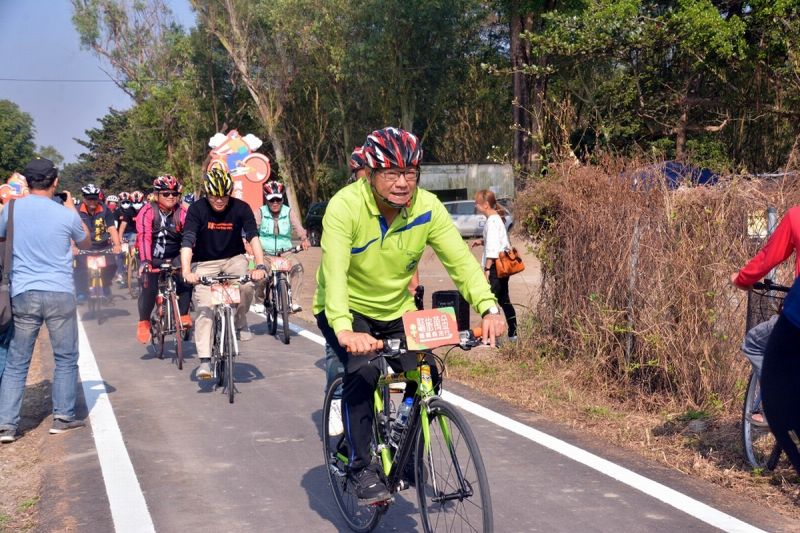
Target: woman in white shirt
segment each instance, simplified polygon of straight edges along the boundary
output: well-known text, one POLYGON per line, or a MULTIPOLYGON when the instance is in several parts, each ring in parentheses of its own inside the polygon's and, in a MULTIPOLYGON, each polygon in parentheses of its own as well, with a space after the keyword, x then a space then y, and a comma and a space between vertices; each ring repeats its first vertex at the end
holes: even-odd
POLYGON ((495 195, 491 190, 478 190, 475 197, 475 203, 477 211, 487 217, 483 232, 483 239, 473 242, 472 246, 485 246, 481 262, 487 279, 493 292, 502 308, 507 322, 509 339, 516 340, 517 333, 516 316, 514 308, 510 301, 508 283, 509 285, 509 277, 499 278, 494 264, 500 252, 511 248, 505 227, 504 220, 506 213, 502 206, 497 203, 495 195))

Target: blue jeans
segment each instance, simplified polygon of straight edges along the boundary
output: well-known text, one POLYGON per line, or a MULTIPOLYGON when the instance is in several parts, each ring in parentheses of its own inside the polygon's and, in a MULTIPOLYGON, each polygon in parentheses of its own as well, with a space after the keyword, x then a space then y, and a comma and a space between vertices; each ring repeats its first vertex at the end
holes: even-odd
POLYGON ((34 346, 42 324, 46 324, 54 354, 55 366, 52 390, 53 412, 54 417, 68 421, 74 420, 77 391, 78 362, 78 332, 75 296, 71 293, 31 290, 12 297, 12 310, 14 322, 14 331, 9 347, 6 365, 0 388, 0 429, 14 429, 18 426, 23 395, 34 346))
POLYGON ((770 319, 755 326, 748 331, 742 344, 741 349, 744 354, 750 361, 756 371, 760 376, 765 351, 770 336, 778 319, 778 315, 774 315, 770 319))

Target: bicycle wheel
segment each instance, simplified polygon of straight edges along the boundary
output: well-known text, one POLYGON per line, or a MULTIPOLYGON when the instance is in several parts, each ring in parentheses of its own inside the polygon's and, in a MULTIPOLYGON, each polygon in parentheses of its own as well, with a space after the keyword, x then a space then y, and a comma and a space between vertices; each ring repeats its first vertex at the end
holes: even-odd
POLYGON ((225 317, 227 325, 226 329, 225 350, 225 370, 226 374, 225 385, 228 395, 229 403, 234 403, 235 388, 234 383, 234 368, 235 344, 233 317, 230 307, 225 307, 225 317))
POLYGON ((275 294, 277 285, 275 280, 273 280, 273 285, 267 287, 265 301, 265 311, 267 323, 267 330, 269 335, 275 335, 277 331, 277 309, 276 305, 277 299, 275 294))
POLYGON ((128 256, 127 267, 127 281, 130 295, 132 299, 137 299, 139 295, 140 290, 138 274, 139 266, 139 261, 138 254, 134 252, 130 252, 128 256))
MULTIPOLYGON (((323 406, 322 430, 324 459, 329 482, 334 498, 342 516, 350 529, 357 532, 368 532, 375 528, 387 506, 359 506, 356 491, 356 484, 348 474, 348 453, 343 427, 337 428, 342 424, 340 419, 333 429, 337 434, 331 436, 331 412, 334 401, 341 402, 341 395, 343 377, 340 373, 331 383, 325 395, 323 406)), ((334 415, 341 416, 341 403, 338 410, 334 408, 334 415)))
POLYGON ((158 359, 163 359, 164 347, 165 342, 163 316, 163 309, 161 305, 156 305, 151 316, 151 344, 152 344, 158 359))
POLYGON ((763 414, 759 375, 752 370, 749 380, 742 413, 742 442, 747 462, 754 468, 761 468, 774 469, 780 454, 780 449, 775 453, 777 443, 769 428, 753 423, 752 418, 753 413, 758 412, 763 414), (774 453, 775 457, 771 459, 774 453))
POLYGON ((414 469, 419 502, 424 531, 493 531, 492 505, 486 472, 475 437, 463 415, 451 405, 440 399, 433 399, 429 405, 429 420, 430 442, 427 450, 421 429, 417 429, 417 439, 414 469))
POLYGON ((288 283, 287 278, 283 276, 279 279, 277 288, 278 296, 278 309, 280 313, 282 321, 282 342, 289 345, 290 341, 289 316, 288 283))
POLYGON ((172 311, 170 316, 173 323, 171 329, 174 329, 175 333, 175 352, 174 361, 177 365, 179 370, 182 370, 183 366, 183 349, 182 344, 184 333, 180 318, 177 296, 173 291, 170 296, 170 307, 172 311))
POLYGON ((212 359, 214 375, 217 379, 215 387, 219 387, 223 385, 225 375, 224 358, 223 360, 222 348, 225 336, 224 327, 222 323, 222 317, 219 311, 215 311, 213 329, 212 359))

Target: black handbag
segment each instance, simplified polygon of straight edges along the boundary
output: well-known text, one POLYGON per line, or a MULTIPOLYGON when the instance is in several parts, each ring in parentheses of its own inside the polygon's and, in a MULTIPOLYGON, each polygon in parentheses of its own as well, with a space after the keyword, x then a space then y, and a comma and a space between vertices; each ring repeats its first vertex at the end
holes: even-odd
POLYGON ((0 268, 0 275, 2 279, 0 282, 0 332, 4 332, 13 324, 10 291, 10 279, 13 257, 13 213, 15 200, 12 199, 7 206, 8 212, 8 220, 6 234, 6 238, 4 243, 4 252, 2 256, 2 264, 0 268))

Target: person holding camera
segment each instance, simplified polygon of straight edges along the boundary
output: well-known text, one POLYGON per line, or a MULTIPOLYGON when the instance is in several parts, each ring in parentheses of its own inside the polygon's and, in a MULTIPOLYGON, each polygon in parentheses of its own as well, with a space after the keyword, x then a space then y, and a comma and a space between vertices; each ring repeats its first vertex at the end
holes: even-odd
MULTIPOLYGON (((63 192, 65 199, 63 207, 53 200, 58 184, 57 170, 50 160, 38 158, 30 162, 23 171, 28 181, 31 194, 13 202, 11 286, 11 298, 14 334, 9 347, 7 362, 0 388, 0 442, 9 443, 16 440, 25 385, 35 343, 42 324, 46 324, 55 359, 55 365, 52 390, 53 423, 49 433, 56 434, 84 426, 84 422, 75 418, 75 406, 77 394, 78 327, 72 268, 72 241, 81 249, 89 249, 91 245, 89 228, 80 220, 70 193, 63 192)), ((0 216, 0 239, 5 240, 10 210, 7 206, 0 216)))

